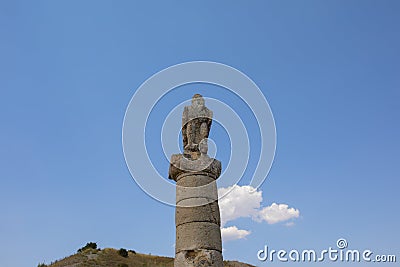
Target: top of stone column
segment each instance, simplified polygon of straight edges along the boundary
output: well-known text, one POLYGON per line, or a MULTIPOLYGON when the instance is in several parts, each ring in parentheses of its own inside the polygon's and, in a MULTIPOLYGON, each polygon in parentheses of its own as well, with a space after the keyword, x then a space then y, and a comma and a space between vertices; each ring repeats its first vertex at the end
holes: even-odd
POLYGON ((205 106, 205 101, 201 94, 195 94, 192 98, 191 106, 185 106, 182 117, 182 138, 184 150, 183 154, 176 154, 171 156, 171 164, 169 172, 169 178, 174 180, 183 172, 201 172, 206 173, 215 179, 219 177, 221 170, 221 163, 217 160, 211 158, 207 155, 208 151, 208 146, 207 142, 212 122, 213 112, 205 106))

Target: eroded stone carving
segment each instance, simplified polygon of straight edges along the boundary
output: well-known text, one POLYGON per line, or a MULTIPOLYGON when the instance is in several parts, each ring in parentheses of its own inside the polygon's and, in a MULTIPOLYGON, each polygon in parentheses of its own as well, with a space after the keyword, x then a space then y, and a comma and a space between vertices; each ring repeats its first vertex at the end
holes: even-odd
MULTIPOLYGON (((200 154, 200 142, 206 142, 207 138, 208 138, 212 122, 213 112, 206 107, 204 99, 200 94, 195 94, 192 99, 192 105, 184 108, 182 119, 182 131, 184 152, 186 155, 195 157, 200 154)), ((207 154, 208 147, 205 145, 203 152, 207 154)))

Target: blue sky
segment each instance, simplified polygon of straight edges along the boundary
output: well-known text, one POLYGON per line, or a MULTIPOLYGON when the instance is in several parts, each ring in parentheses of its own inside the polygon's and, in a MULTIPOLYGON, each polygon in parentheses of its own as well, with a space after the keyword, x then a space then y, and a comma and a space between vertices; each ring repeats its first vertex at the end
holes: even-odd
MULTIPOLYGON (((194 60, 208 60, 227 64, 247 74, 261 89, 273 111, 277 132, 277 149, 274 163, 267 179, 261 187, 263 208, 275 203, 283 203, 298 210, 301 214, 290 228, 281 223, 256 222, 250 218, 238 218, 229 224, 252 232, 245 238, 224 243, 224 257, 263 266, 257 259, 256 253, 266 245, 276 249, 323 249, 334 245, 338 238, 345 237, 353 249, 370 249, 380 254, 399 254, 399 175, 400 55, 399 18, 400 5, 398 1, 208 1, 187 3, 176 1, 25 1, 0 1, 0 121, 1 125, 0 140, 0 211, 0 266, 35 266, 40 262, 49 262, 73 253, 87 242, 94 241, 101 247, 124 247, 144 253, 174 256, 174 208, 160 203, 146 195, 134 182, 125 164, 121 142, 122 124, 126 107, 138 87, 150 76, 171 65, 194 60)), ((202 94, 229 100, 223 91, 217 93, 205 85, 202 94)), ((179 96, 183 100, 199 90, 193 86, 179 96)))

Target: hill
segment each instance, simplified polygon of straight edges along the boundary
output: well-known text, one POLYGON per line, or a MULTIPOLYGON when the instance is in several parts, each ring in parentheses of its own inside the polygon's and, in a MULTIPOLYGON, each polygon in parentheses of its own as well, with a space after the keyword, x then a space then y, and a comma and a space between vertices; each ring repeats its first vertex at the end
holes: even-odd
MULTIPOLYGON (((88 248, 84 248, 75 254, 56 261, 49 264, 39 264, 38 267, 173 267, 174 258, 157 256, 152 255, 137 253, 131 250, 127 251, 124 249, 119 250, 111 248, 100 249, 88 248)), ((224 267, 254 267, 254 266, 234 261, 224 261, 224 267)))

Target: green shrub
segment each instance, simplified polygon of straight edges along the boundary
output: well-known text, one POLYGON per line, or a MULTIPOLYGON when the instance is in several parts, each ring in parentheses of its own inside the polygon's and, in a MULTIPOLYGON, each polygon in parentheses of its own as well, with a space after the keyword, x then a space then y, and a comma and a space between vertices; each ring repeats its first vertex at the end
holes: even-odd
POLYGON ((88 243, 83 247, 77 250, 79 251, 76 252, 82 252, 87 249, 95 249, 96 251, 97 247, 97 244, 94 242, 90 242, 88 243))
POLYGON ((121 256, 126 258, 127 256, 128 258, 128 251, 126 249, 122 248, 120 250, 119 248, 118 254, 121 256))
POLYGON ((118 264, 118 267, 129 267, 129 265, 125 263, 122 263, 118 264))
POLYGON ((39 263, 38 266, 39 267, 47 267, 47 265, 43 263, 39 263))

